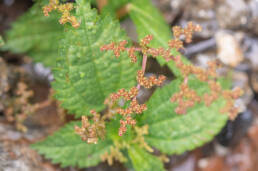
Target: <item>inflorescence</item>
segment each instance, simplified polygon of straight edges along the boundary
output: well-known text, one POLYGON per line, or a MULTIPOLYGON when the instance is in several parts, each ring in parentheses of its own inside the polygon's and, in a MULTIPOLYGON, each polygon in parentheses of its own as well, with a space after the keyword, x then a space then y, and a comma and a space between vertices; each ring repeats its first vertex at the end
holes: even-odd
POLYGON ((99 137, 103 139, 105 136, 105 123, 103 117, 100 117, 102 116, 95 111, 93 110, 92 109, 91 113, 93 116, 93 123, 90 123, 88 117, 84 116, 82 116, 81 127, 75 126, 75 132, 79 135, 80 135, 83 141, 88 141, 86 142, 90 144, 92 143, 96 144, 98 141, 99 137))
POLYGON ((70 11, 74 9, 74 7, 73 3, 66 3, 62 4, 58 1, 60 0, 50 0, 48 5, 44 6, 43 8, 43 12, 45 16, 49 16, 49 13, 54 10, 58 10, 62 15, 59 21, 60 24, 64 24, 68 22, 71 23, 72 26, 76 28, 80 26, 80 24, 76 18, 76 17, 71 15, 70 12, 70 11))
MULTIPOLYGON (((174 111, 178 114, 186 114, 188 109, 198 103, 204 102, 206 106, 210 106, 214 101, 223 96, 226 101, 226 105, 221 109, 221 113, 227 113, 230 119, 234 119, 238 115, 238 110, 234 105, 234 100, 243 94, 241 89, 237 88, 232 91, 230 90, 222 90, 221 86, 217 82, 217 77, 216 69, 221 66, 218 61, 213 61, 208 63, 208 69, 203 69, 190 64, 185 64, 182 60, 180 55, 174 57, 171 50, 175 49, 177 51, 184 48, 184 42, 188 43, 192 42, 193 32, 199 32, 202 30, 200 26, 189 22, 185 28, 182 28, 178 26, 173 27, 174 38, 168 42, 168 48, 166 49, 162 47, 158 48, 152 48, 148 46, 153 38, 151 35, 148 35, 141 40, 138 47, 127 47, 128 43, 126 40, 118 42, 112 42, 101 47, 101 51, 112 51, 117 58, 123 53, 127 53, 132 63, 136 63, 137 61, 138 54, 142 54, 142 68, 137 73, 136 79, 138 84, 129 90, 121 89, 114 93, 113 93, 106 99, 105 104, 113 106, 122 100, 124 102, 130 102, 126 108, 118 105, 115 109, 112 109, 113 113, 109 113, 107 118, 104 114, 102 120, 100 115, 93 113, 94 123, 90 124, 88 120, 84 115, 82 118, 82 128, 76 127, 75 130, 81 137, 89 143, 96 143, 99 137, 103 137, 105 133, 105 128, 104 119, 111 119, 116 114, 121 115, 120 126, 118 133, 120 137, 126 132, 128 124, 129 125, 135 128, 136 122, 133 114, 142 114, 148 107, 144 104, 139 104, 137 98, 138 93, 141 86, 145 88, 150 88, 154 86, 161 86, 166 79, 166 77, 162 75, 157 77, 153 75, 149 77, 145 77, 145 70, 148 56, 155 57, 161 56, 167 61, 173 61, 178 69, 179 69, 183 77, 183 81, 180 86, 180 91, 174 94, 170 99, 172 103, 177 103, 178 105, 174 111), (198 93, 188 85, 189 76, 193 76, 200 81, 208 84, 210 91, 202 95, 198 95, 198 93)), ((146 144, 142 143, 143 139, 137 139, 146 147, 149 152, 152 149, 146 144)), ((118 150, 113 149, 114 155, 118 150)), ((112 159, 104 158, 110 161, 112 159)))

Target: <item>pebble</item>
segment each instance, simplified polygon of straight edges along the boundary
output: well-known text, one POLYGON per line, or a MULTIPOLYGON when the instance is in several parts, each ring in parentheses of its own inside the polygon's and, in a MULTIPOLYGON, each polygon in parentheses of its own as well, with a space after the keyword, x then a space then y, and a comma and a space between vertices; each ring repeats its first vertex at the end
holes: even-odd
POLYGON ((222 31, 218 31, 215 36, 217 47, 218 58, 219 58, 221 62, 232 67, 234 67, 238 65, 244 58, 243 52, 237 39, 235 36, 226 31, 220 30, 222 31))
POLYGON ((224 171, 229 169, 225 164, 224 159, 223 157, 215 156, 217 157, 206 158, 200 159, 198 162, 198 167, 200 171, 224 171))

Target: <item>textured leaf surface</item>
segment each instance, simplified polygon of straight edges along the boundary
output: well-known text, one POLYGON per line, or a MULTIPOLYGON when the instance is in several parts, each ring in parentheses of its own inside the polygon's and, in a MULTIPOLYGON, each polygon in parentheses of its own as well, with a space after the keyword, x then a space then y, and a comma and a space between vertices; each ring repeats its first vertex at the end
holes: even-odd
MULTIPOLYGON (((210 107, 206 107, 203 103, 199 104, 192 108, 184 115, 179 115, 174 112, 176 105, 175 103, 171 103, 170 100, 172 94, 179 91, 180 80, 175 80, 161 89, 158 89, 147 103, 148 109, 144 114, 140 124, 149 124, 149 134, 146 138, 146 141, 151 145, 155 147, 165 153, 170 154, 179 154, 192 149, 196 148, 209 141, 217 134, 227 121, 227 116, 220 113, 219 110, 224 104, 224 100, 220 99, 213 103, 210 107)), ((190 87, 195 89, 199 95, 203 93, 208 91, 207 85, 196 80, 191 80, 189 83, 190 87)))
POLYGON ((131 146, 131 147, 128 152, 129 154, 129 156, 133 164, 134 169, 137 171, 161 171, 165 170, 163 166, 163 164, 156 156, 152 155, 151 154, 147 152, 143 149, 138 146, 134 145, 136 146, 131 146))
POLYGON ((102 19, 97 15, 97 11, 90 8, 90 4, 85 0, 77 0, 77 8, 76 15, 81 23, 80 27, 76 29, 71 27, 67 28, 57 62, 57 66, 54 70, 54 77, 56 81, 52 84, 54 89, 56 90, 56 98, 62 102, 62 106, 78 116, 87 114, 91 109, 102 110, 104 107, 103 103, 105 98, 111 93, 116 91, 121 88, 129 88, 135 84, 135 76, 137 68, 137 65, 130 63, 130 59, 125 52, 119 58, 115 58, 112 52, 104 52, 100 51, 100 47, 113 41, 116 42, 127 39, 125 32, 120 30, 120 26, 118 22, 113 21, 112 17, 108 16, 102 19))
POLYGON ((48 2, 47 0, 38 0, 29 11, 20 17, 11 25, 11 29, 5 34, 6 40, 6 44, 0 49, 12 51, 14 53, 24 53, 33 58, 38 62, 42 62, 46 66, 51 66, 49 67, 55 66, 55 61, 57 57, 58 51, 58 42, 63 34, 63 26, 59 24, 58 19, 59 19, 56 13, 52 12, 49 17, 44 17, 42 10, 42 6, 48 2))
MULTIPOLYGON (((130 7, 130 16, 136 26, 136 30, 138 34, 138 39, 140 40, 144 37, 149 34, 153 35, 153 39, 150 44, 150 46, 155 48, 162 47, 166 48, 168 47, 167 42, 172 38, 172 34, 171 29, 164 19, 164 18, 161 14, 156 7, 154 7, 150 0, 133 0, 130 7)), ((172 70, 175 75, 179 76, 180 74, 179 70, 176 68, 173 61, 171 61, 167 63, 167 64, 171 70, 172 70)), ((158 57, 157 59, 160 64, 163 65, 167 62, 161 57, 158 57)), ((180 55, 177 51, 173 50, 172 53, 174 55, 180 55)), ((189 62, 184 58, 182 58, 184 62, 189 62)))
POLYGON ((74 133, 74 125, 80 125, 80 122, 73 122, 68 124, 62 128, 58 131, 53 134, 55 135, 50 136, 45 140, 41 142, 32 145, 32 148, 36 150, 41 154, 45 155, 45 157, 51 159, 53 163, 61 163, 62 167, 72 166, 85 167, 94 166, 98 164, 101 160, 100 156, 109 150, 109 149, 113 142, 107 140, 101 141, 97 144, 88 144, 80 139, 80 137, 74 133))

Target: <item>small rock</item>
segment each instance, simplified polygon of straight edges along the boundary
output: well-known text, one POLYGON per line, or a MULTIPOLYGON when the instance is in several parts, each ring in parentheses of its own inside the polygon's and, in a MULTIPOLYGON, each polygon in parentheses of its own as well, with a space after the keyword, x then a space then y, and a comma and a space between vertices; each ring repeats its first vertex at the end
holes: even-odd
POLYGON ((215 146, 215 153, 219 156, 225 156, 229 153, 229 149, 228 148, 216 143, 215 146))
POLYGON ((237 66, 243 59, 244 58, 242 50, 240 47, 240 45, 236 37, 229 33, 225 31, 218 31, 215 36, 217 47, 218 58, 225 64, 233 67, 237 66))
POLYGON ((239 27, 247 24, 248 11, 248 7, 244 0, 223 0, 225 1, 221 1, 216 9, 216 14, 219 25, 223 28, 231 29, 234 28, 239 28, 239 27))

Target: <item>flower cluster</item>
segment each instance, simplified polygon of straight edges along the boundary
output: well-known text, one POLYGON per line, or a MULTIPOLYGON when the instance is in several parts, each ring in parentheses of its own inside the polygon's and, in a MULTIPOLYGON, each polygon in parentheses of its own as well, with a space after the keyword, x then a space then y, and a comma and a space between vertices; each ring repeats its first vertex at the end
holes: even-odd
POLYGON ((154 85, 161 86, 161 85, 166 79, 167 78, 163 75, 161 75, 157 78, 154 76, 153 75, 148 78, 144 77, 144 74, 142 70, 139 70, 137 76, 137 80, 140 85, 146 88, 150 88, 154 86, 154 85))
POLYGON ((101 51, 108 50, 112 50, 115 56, 118 57, 120 56, 120 53, 126 50, 125 45, 128 43, 126 42, 128 41, 125 40, 121 41, 118 43, 117 44, 113 42, 109 44, 105 45, 101 47, 101 51))
POLYGON ((171 99, 171 102, 178 102, 178 105, 176 109, 175 110, 176 113, 181 114, 185 114, 188 108, 193 107, 197 101, 197 103, 200 103, 201 99, 194 90, 190 89, 188 85, 186 83, 182 83, 180 87, 180 92, 174 94, 171 99))
POLYGON ((114 54, 117 58, 122 54, 120 53, 126 51, 127 52, 129 57, 131 58, 131 62, 134 63, 138 62, 137 61, 137 56, 135 54, 136 51, 139 51, 139 49, 134 47, 127 48, 124 46, 126 46, 128 42, 126 40, 122 40, 124 41, 121 41, 117 43, 112 42, 112 43, 105 45, 104 44, 101 48, 100 47, 101 51, 106 51, 110 50, 113 51, 114 54))
POLYGON ((120 89, 117 93, 113 93, 109 96, 113 104, 114 103, 121 97, 123 97, 124 100, 127 101, 131 100, 130 105, 128 108, 124 109, 119 107, 116 110, 117 113, 123 116, 123 120, 122 118, 120 121, 119 135, 121 136, 125 133, 127 129, 126 126, 129 125, 133 126, 136 124, 136 120, 134 120, 131 116, 132 113, 140 114, 147 109, 147 106, 144 104, 138 104, 136 97, 138 93, 138 91, 137 87, 132 87, 129 91, 123 90, 125 89, 120 89))
POLYGON ((241 96, 243 94, 243 90, 237 87, 236 89, 235 87, 235 89, 231 91, 229 90, 225 90, 222 92, 222 96, 226 99, 226 103, 225 107, 222 108, 220 112, 223 113, 228 113, 229 118, 232 120, 234 120, 238 114, 239 109, 234 105, 234 100, 241 96))
MULTIPOLYGON (((197 103, 204 101, 205 105, 209 106, 216 100, 223 96, 226 101, 226 106, 220 111, 224 113, 228 113, 230 119, 234 119, 237 113, 237 109, 234 105, 234 100, 242 94, 239 88, 233 91, 228 90, 224 91, 216 81, 217 77, 216 69, 220 66, 218 61, 209 62, 206 70, 183 62, 180 55, 176 56, 172 55, 172 49, 178 50, 183 48, 183 39, 187 43, 192 42, 193 33, 201 31, 201 27, 199 25, 195 25, 190 21, 185 28, 182 28, 177 26, 172 28, 174 36, 174 38, 168 42, 168 49, 162 47, 154 48, 149 47, 150 42, 154 38, 150 35, 148 35, 141 40, 138 47, 127 47, 128 43, 126 40, 121 41, 117 43, 113 42, 102 46, 99 50, 104 51, 112 51, 117 58, 124 52, 128 55, 132 63, 137 63, 137 53, 142 54, 142 68, 138 72, 136 78, 138 84, 129 90, 121 89, 116 92, 111 94, 104 103, 108 106, 107 113, 101 117, 95 113, 93 113, 94 117, 94 124, 90 124, 86 117, 82 117, 82 128, 76 127, 75 130, 82 138, 90 143, 96 143, 99 137, 103 137, 105 125, 104 122, 105 119, 111 119, 115 114, 119 114, 123 117, 120 120, 120 127, 118 133, 121 137, 127 130, 128 125, 133 127, 137 133, 140 130, 135 126, 137 121, 133 118, 133 114, 140 114, 147 110, 147 106, 144 104, 138 104, 137 97, 140 87, 149 88, 156 86, 161 86, 164 81, 165 81, 166 77, 162 75, 157 77, 153 75, 149 77, 144 77, 148 56, 155 57, 161 56, 167 61, 173 61, 183 76, 184 80, 180 86, 180 91, 174 94, 170 99, 172 103, 177 103, 178 105, 175 110, 176 113, 181 114, 185 114, 189 108, 194 106, 197 103), (202 95, 197 94, 197 92, 189 87, 188 80, 190 76, 193 76, 202 82, 208 83, 210 92, 202 95), (119 102, 123 101, 127 105, 122 106, 119 102)), ((141 144, 149 151, 153 150, 144 142, 143 135, 147 133, 144 126, 145 131, 134 141, 141 144)), ((116 149, 112 149, 112 153, 119 155, 116 149)), ((103 157, 110 163, 112 163, 111 158, 103 157)))
POLYGON ((238 109, 234 105, 234 100, 241 96, 243 92, 240 88, 235 88, 237 89, 232 91, 230 90, 222 90, 221 86, 216 81, 217 75, 216 70, 220 65, 217 60, 208 62, 208 67, 206 70, 196 66, 184 64, 179 56, 173 58, 177 66, 183 75, 185 79, 180 88, 180 92, 173 95, 170 102, 178 102, 178 106, 175 110, 176 113, 181 114, 185 114, 188 108, 194 106, 196 102, 204 102, 206 106, 209 106, 217 99, 222 96, 226 101, 226 106, 221 109, 221 113, 227 113, 231 120, 235 119, 238 113, 238 109), (190 90, 187 85, 188 75, 195 75, 197 79, 203 82, 207 82, 209 86, 210 93, 204 93, 202 98, 197 95, 194 90, 190 90))
MULTIPOLYGON (((171 102, 176 102, 179 104, 175 110, 176 113, 181 114, 185 114, 187 111, 187 109, 204 100, 205 105, 209 106, 216 100, 222 96, 226 99, 226 106, 220 111, 223 113, 228 113, 230 119, 234 119, 237 115, 238 111, 236 107, 234 107, 234 100, 240 96, 241 96, 241 92, 239 88, 237 92, 228 90, 223 92, 220 85, 216 82, 217 75, 216 71, 220 64, 217 60, 208 62, 208 67, 206 70, 196 66, 189 64, 184 63, 179 55, 174 57, 169 54, 163 53, 167 50, 163 50, 162 56, 168 61, 173 60, 176 66, 180 71, 184 77, 184 81, 180 87, 180 92, 174 94, 171 99, 171 102), (202 97, 198 96, 196 92, 188 87, 188 79, 189 75, 193 75, 199 80, 203 82, 207 82, 210 89, 210 93, 205 93, 202 97), (231 93, 235 93, 234 97, 230 96, 231 93)), ((189 22, 186 28, 182 28, 178 26, 172 27, 174 38, 168 42, 169 47, 178 50, 183 48, 183 41, 179 39, 182 37, 185 39, 186 43, 190 43, 192 40, 192 36, 194 32, 198 32, 202 30, 199 25, 195 25, 191 22, 189 22)), ((159 49, 159 56, 161 53, 159 49)))
POLYGON ((119 89, 116 93, 112 93, 108 99, 112 101, 111 103, 116 103, 121 97, 126 101, 131 101, 129 107, 125 108, 118 107, 116 110, 117 113, 123 116, 123 117, 120 121, 119 135, 121 136, 125 133, 127 129, 127 125, 129 125, 133 126, 136 124, 136 120, 133 119, 131 115, 135 113, 136 114, 140 114, 148 108, 145 104, 139 104, 136 97, 138 93, 140 86, 142 86, 146 88, 150 88, 156 85, 159 86, 165 81, 166 77, 162 75, 157 78, 154 76, 150 76, 149 78, 145 77, 144 76, 147 60, 147 55, 154 55, 151 53, 155 53, 153 48, 148 47, 148 45, 153 38, 151 35, 148 35, 142 39, 140 43, 140 47, 133 47, 127 48, 126 46, 128 42, 124 40, 117 43, 112 42, 112 43, 105 45, 101 47, 101 51, 113 51, 114 55, 118 58, 120 56, 122 52, 127 52, 128 56, 132 59, 131 60, 132 63, 136 63, 137 59, 136 52, 141 52, 143 55, 142 65, 142 69, 138 71, 137 78, 136 76, 138 84, 137 87, 132 87, 128 92, 124 89, 119 89))
POLYGON ((70 3, 60 4, 59 0, 50 0, 48 5, 44 6, 43 8, 43 12, 45 16, 49 16, 49 13, 54 10, 57 10, 62 13, 62 15, 59 21, 60 24, 64 24, 68 22, 71 23, 72 26, 76 28, 80 26, 80 24, 77 20, 76 17, 71 15, 70 12, 74 7, 72 3, 70 3))
POLYGON ((174 37, 177 40, 179 40, 181 36, 184 36, 186 43, 188 43, 192 42, 193 33, 196 32, 200 32, 202 29, 200 25, 196 25, 192 23, 194 22, 188 22, 187 27, 183 28, 182 28, 178 26, 176 26, 172 28, 174 37))
POLYGON ((81 127, 75 126, 75 134, 76 132, 80 136, 83 141, 88 141, 86 142, 90 144, 92 143, 96 144, 98 141, 99 137, 103 139, 105 136, 106 131, 105 130, 105 123, 102 117, 96 111, 92 110, 91 113, 93 116, 93 123, 90 123, 90 122, 87 116, 82 116, 81 120, 82 119, 81 123, 82 123, 81 127))
POLYGON ((127 91, 124 89, 117 90, 119 91, 116 93, 112 93, 110 96, 110 97, 112 101, 116 101, 117 100, 121 98, 119 97, 123 97, 126 101, 127 99, 127 101, 137 96, 138 92, 138 91, 137 87, 133 87, 128 91, 127 91))
POLYGON ((180 88, 180 92, 174 94, 171 99, 171 102, 177 102, 178 106, 175 110, 176 113, 180 114, 184 114, 186 113, 188 108, 193 107, 196 103, 200 103, 202 99, 197 94, 194 90, 190 89, 187 83, 188 83, 188 76, 191 75, 195 75, 197 79, 204 82, 208 82, 211 87, 210 87, 213 97, 208 94, 204 94, 204 102, 208 105, 209 105, 219 97, 218 93, 218 89, 220 89, 219 85, 214 81, 212 81, 213 79, 217 77, 216 70, 218 63, 217 61, 213 61, 208 63, 208 69, 206 70, 196 66, 188 64, 184 64, 180 56, 177 56, 173 59, 177 67, 181 72, 184 77, 184 81, 181 85, 180 88))
POLYGON ((28 131, 27 130, 26 126, 23 123, 29 115, 33 114, 38 108, 38 105, 36 104, 32 104, 30 103, 30 99, 33 97, 34 93, 32 90, 29 90, 27 85, 23 82, 19 82, 17 86, 17 90, 15 92, 16 97, 13 100, 13 104, 5 109, 5 113, 6 117, 9 122, 15 122, 15 125, 18 130, 24 132, 28 131))
POLYGON ((230 120, 234 120, 238 114, 239 112, 238 108, 234 106, 234 100, 235 100, 240 97, 243 93, 242 89, 238 88, 238 87, 233 90, 222 90, 220 85, 214 81, 212 80, 208 82, 211 92, 209 93, 205 93, 203 97, 203 101, 205 102, 206 106, 210 106, 212 102, 213 102, 219 98, 221 95, 226 101, 226 105, 221 109, 220 110, 221 113, 227 113, 229 117, 230 120))
POLYGON ((219 84, 213 80, 210 80, 208 83, 209 87, 211 91, 210 93, 205 93, 203 96, 203 100, 206 106, 210 106, 212 103, 220 97, 220 94, 222 90, 220 84, 219 84))
POLYGON ((194 75, 201 81, 206 82, 210 79, 212 78, 216 78, 217 77, 216 70, 220 65, 219 65, 218 61, 210 61, 208 64, 208 69, 206 70, 196 66, 189 64, 184 64, 180 56, 179 55, 175 57, 174 56, 173 60, 175 63, 177 67, 181 72, 184 77, 188 77, 190 75, 194 75))

